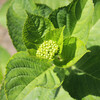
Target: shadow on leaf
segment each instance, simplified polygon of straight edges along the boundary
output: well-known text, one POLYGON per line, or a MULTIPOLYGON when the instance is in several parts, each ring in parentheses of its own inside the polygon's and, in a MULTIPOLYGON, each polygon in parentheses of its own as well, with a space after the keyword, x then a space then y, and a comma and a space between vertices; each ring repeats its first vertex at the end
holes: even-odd
POLYGON ((68 91, 71 96, 78 100, 80 100, 84 97, 88 95, 100 96, 100 47, 96 46, 90 48, 88 48, 92 51, 88 53, 84 56, 83 57, 75 66, 75 69, 72 68, 68 69, 70 73, 71 74, 67 75, 63 84, 63 88, 67 91, 68 91))

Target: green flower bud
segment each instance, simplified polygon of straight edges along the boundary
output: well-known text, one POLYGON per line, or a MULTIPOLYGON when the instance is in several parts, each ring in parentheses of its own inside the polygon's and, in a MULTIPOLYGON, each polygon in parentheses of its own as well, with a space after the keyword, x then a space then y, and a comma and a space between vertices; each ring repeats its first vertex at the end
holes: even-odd
POLYGON ((58 51, 58 45, 56 44, 57 43, 51 40, 48 41, 44 41, 39 47, 37 51, 36 56, 41 58, 48 59, 52 59, 54 56, 58 51))

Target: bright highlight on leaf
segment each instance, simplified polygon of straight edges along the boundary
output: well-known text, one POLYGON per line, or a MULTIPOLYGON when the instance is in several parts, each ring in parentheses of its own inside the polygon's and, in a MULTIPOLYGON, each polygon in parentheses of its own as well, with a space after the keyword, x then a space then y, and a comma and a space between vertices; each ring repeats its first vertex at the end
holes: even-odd
POLYGON ((54 41, 50 40, 49 41, 45 41, 42 43, 37 51, 36 56, 39 57, 47 59, 52 59, 55 54, 56 54, 58 50, 58 46, 54 41))

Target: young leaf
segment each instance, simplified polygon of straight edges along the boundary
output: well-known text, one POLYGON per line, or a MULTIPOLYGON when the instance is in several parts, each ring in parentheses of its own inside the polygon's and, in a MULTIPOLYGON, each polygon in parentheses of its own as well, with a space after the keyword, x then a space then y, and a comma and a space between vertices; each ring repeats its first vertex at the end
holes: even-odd
POLYGON ((63 49, 61 55, 61 59, 63 60, 60 61, 56 59, 54 62, 56 65, 63 67, 69 67, 73 65, 87 52, 88 52, 83 42, 80 40, 74 37, 70 37, 72 38, 67 38, 64 40, 63 49))
POLYGON ((43 17, 36 15, 35 15, 28 13, 28 19, 27 17, 26 21, 24 25, 23 34, 23 39, 25 44, 28 49, 37 49, 38 45, 42 42, 43 39, 42 39, 44 35, 48 33, 50 30, 54 29, 54 27, 51 22, 47 19, 43 17))
POLYGON ((90 30, 89 37, 87 45, 87 47, 95 46, 96 45, 100 46, 100 13, 99 8, 100 10, 100 1, 98 0, 99 1, 95 0, 95 5, 93 17, 92 22, 92 26, 90 30))
POLYGON ((59 53, 63 52, 62 51, 63 45, 63 32, 65 27, 63 27, 61 28, 52 30, 49 32, 44 36, 44 40, 49 41, 49 40, 56 41, 57 45, 58 45, 60 50, 59 53))
POLYGON ((45 5, 43 5, 37 4, 36 6, 32 0, 14 0, 10 7, 9 8, 7 14, 7 22, 9 33, 11 37, 13 43, 17 50, 18 51, 22 51, 26 50, 26 48, 23 42, 22 37, 22 32, 25 20, 26 20, 27 16, 26 11, 31 12, 29 13, 37 14, 44 17, 48 17, 49 15, 50 12, 51 14, 51 9, 45 5))
POLYGON ((51 8, 53 9, 57 9, 57 8, 69 5, 73 0, 34 0, 35 3, 44 4, 45 4, 51 8))
POLYGON ((40 59, 36 57, 29 56, 29 54, 25 52, 20 52, 16 54, 12 57, 7 66, 7 72, 5 80, 5 86, 6 92, 8 99, 9 100, 21 100, 25 98, 25 96, 26 96, 36 87, 54 88, 56 88, 60 86, 64 79, 64 70, 62 69, 60 69, 54 66, 51 61, 44 59, 40 59))

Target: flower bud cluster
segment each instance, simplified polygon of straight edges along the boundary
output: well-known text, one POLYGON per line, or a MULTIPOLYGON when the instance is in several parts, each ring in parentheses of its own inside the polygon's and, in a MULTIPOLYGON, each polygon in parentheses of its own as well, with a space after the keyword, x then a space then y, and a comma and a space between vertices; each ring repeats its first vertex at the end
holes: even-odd
POLYGON ((44 41, 40 46, 37 51, 36 56, 39 57, 47 59, 52 59, 55 54, 57 53, 58 49, 58 45, 56 44, 57 43, 51 40, 47 41, 44 41))

